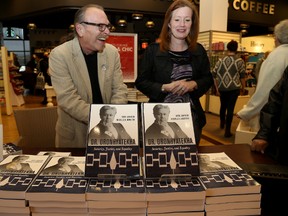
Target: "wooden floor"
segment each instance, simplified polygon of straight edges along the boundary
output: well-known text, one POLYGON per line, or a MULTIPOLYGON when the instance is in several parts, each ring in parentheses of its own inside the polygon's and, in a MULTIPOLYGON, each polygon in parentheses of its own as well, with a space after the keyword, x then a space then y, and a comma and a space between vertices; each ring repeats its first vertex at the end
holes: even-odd
MULTIPOLYGON (((199 145, 213 145, 234 144, 235 135, 229 138, 224 138, 224 130, 219 128, 219 116, 210 113, 206 113, 207 120, 207 124, 205 126, 203 130, 202 137, 199 145)), ((5 110, 4 107, 1 107, 2 114, 3 134, 3 143, 10 143, 8 142, 16 143, 19 138, 19 135, 16 124, 13 114, 9 116, 5 114, 5 110)), ((21 106, 17 107, 13 107, 13 109, 22 109, 34 107, 38 107, 45 106, 45 105, 40 104, 44 97, 40 96, 29 95, 24 97, 25 104, 21 106)), ((233 134, 235 134, 236 128, 239 122, 239 120, 235 117, 234 117, 231 130, 233 134)), ((53 98, 54 105, 56 103, 55 98, 53 98)), ((29 127, 29 122, 27 122, 27 127, 29 127)))

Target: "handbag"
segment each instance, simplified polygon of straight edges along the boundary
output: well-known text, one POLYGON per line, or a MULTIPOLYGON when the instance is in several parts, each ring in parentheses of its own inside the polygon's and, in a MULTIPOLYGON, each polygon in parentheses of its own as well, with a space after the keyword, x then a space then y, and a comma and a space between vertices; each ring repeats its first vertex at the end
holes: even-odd
POLYGON ((36 81, 35 89, 39 89, 43 90, 45 87, 45 78, 43 74, 43 72, 39 72, 37 76, 36 81))

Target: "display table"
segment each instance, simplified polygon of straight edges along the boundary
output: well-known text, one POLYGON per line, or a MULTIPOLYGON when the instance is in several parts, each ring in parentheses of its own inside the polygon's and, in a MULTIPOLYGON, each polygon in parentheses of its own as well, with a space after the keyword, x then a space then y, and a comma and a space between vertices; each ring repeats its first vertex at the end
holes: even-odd
MULTIPOLYGON (((288 192, 288 180, 286 179, 257 178, 255 178, 261 185, 262 201, 261 199, 262 216, 287 215, 288 210, 285 207, 285 199, 280 198, 288 192), (284 211, 287 214, 283 214, 284 211)), ((229 145, 201 146, 198 147, 198 152, 203 153, 224 152, 230 157, 237 163, 242 164, 240 163, 272 164, 277 164, 276 162, 267 156, 256 152, 251 152, 249 144, 239 144, 235 145, 231 144, 229 145)), ((36 154, 40 151, 68 151, 72 153, 72 155, 77 156, 85 155, 85 148, 51 148, 47 149, 27 148, 23 148, 23 154, 36 154)))

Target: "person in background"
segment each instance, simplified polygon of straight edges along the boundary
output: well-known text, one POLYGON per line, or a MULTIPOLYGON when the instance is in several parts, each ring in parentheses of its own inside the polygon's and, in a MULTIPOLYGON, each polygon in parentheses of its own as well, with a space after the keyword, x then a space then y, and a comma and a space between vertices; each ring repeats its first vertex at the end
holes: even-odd
POLYGON ((131 139, 130 135, 127 132, 124 127, 121 123, 115 123, 113 122, 115 118, 117 111, 116 107, 105 105, 100 108, 100 113, 99 113, 101 121, 93 128, 91 130, 89 134, 89 140, 94 139, 131 139))
POLYGON ((282 164, 288 165, 288 159, 287 155, 288 149, 287 141, 288 121, 288 117, 287 113, 288 107, 288 65, 284 72, 282 77, 275 86, 271 89, 268 101, 261 110, 260 115, 260 128, 256 136, 252 139, 251 150, 264 153, 269 155, 282 164))
POLYGON ((57 96, 58 119, 56 125, 56 137, 55 141, 56 147, 67 147, 82 148, 86 146, 90 107, 91 104, 116 104, 127 103, 127 87, 124 83, 121 69, 120 56, 117 48, 105 42, 109 35, 112 27, 102 6, 90 4, 81 8, 76 12, 74 21, 75 29, 75 38, 60 45, 52 50, 49 57, 49 71, 51 76, 52 84, 57 96))
POLYGON ((283 72, 288 65, 288 19, 280 21, 275 27, 274 32, 275 48, 268 56, 266 60, 263 63, 260 70, 255 92, 249 100, 246 106, 242 109, 235 115, 243 121, 247 126, 251 126, 256 132, 259 128, 259 117, 260 111, 268 100, 269 92, 272 88, 280 79, 283 74, 283 72))
POLYGON ((189 138, 176 122, 168 122, 169 118, 170 110, 169 106, 160 104, 158 104, 153 107, 153 114, 155 118, 155 121, 149 126, 145 132, 145 138, 146 140, 151 139, 156 139, 169 138, 167 139, 174 138, 189 138))
POLYGON ((206 117, 199 100, 209 89, 213 84, 213 79, 210 70, 210 63, 206 51, 202 45, 197 42, 199 31, 199 21, 197 9, 194 4, 187 0, 176 0, 170 6, 166 12, 164 21, 158 43, 151 43, 146 49, 140 65, 138 75, 135 82, 136 88, 148 97, 150 102, 169 102, 173 103, 184 102, 190 102, 192 112, 194 128, 195 132, 196 144, 199 144, 201 135, 202 129, 206 123, 206 117))
POLYGON ((261 58, 259 58, 256 64, 255 69, 255 75, 256 81, 258 81, 260 69, 262 64, 267 58, 270 53, 270 51, 266 51, 261 58))
POLYGON ((246 74, 245 69, 245 63, 242 58, 241 58, 236 55, 238 47, 238 42, 232 39, 227 45, 227 49, 228 51, 226 56, 220 59, 216 62, 215 66, 212 71, 212 74, 214 78, 214 84, 217 96, 220 96, 220 128, 225 130, 224 137, 231 137, 232 135, 231 130, 231 126, 233 118, 235 105, 241 90, 244 92, 245 86, 245 78, 246 74))
MULTIPOLYGON (((49 53, 44 51, 43 56, 38 62, 39 73, 40 72, 42 72, 45 78, 45 82, 50 86, 52 85, 51 80, 51 78, 48 71, 49 69, 49 53)), ((44 97, 42 102, 40 102, 44 105, 48 103, 47 99, 46 90, 47 89, 43 89, 43 91, 44 97)))

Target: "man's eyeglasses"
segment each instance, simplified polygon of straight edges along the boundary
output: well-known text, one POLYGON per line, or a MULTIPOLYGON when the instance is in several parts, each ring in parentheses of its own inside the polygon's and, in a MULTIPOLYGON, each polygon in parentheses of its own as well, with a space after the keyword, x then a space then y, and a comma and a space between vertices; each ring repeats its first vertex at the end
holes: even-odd
POLYGON ((82 22, 79 24, 84 24, 98 27, 99 31, 103 32, 104 30, 105 32, 106 27, 110 32, 112 28, 112 25, 111 24, 97 23, 82 21, 84 22, 82 22))

